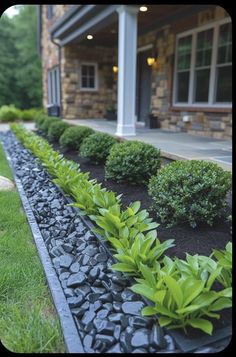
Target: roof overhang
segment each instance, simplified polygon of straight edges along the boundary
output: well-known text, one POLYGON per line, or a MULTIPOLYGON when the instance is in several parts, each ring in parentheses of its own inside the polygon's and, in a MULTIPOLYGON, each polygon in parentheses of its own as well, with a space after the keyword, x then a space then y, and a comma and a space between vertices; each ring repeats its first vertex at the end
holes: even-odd
POLYGON ((117 14, 116 10, 121 5, 75 5, 61 18, 51 27, 50 32, 52 39, 57 39, 58 43, 62 46, 76 41, 77 42, 84 39, 88 32, 92 34, 101 29, 105 27, 111 23, 117 21, 117 14))

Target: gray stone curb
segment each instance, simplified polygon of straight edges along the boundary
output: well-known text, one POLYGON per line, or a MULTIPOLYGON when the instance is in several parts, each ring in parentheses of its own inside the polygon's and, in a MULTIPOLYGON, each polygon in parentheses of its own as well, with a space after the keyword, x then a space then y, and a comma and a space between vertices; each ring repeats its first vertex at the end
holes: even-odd
POLYGON ((49 255, 43 239, 26 195, 20 180, 16 177, 13 166, 12 166, 10 157, 6 149, 3 144, 3 146, 6 156, 8 163, 12 170, 15 183, 19 193, 32 233, 44 270, 48 284, 53 300, 55 307, 59 317, 63 334, 67 352, 70 353, 84 353, 83 346, 77 329, 72 315, 68 305, 63 291, 59 280, 52 264, 51 259, 49 255))

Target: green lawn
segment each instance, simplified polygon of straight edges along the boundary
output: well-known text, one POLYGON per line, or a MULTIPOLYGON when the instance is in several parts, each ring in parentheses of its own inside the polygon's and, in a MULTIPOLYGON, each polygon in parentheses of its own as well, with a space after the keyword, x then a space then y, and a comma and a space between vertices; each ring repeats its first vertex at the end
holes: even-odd
MULTIPOLYGON (((24 353, 34 353, 65 352, 65 348, 58 318, 55 312, 41 264, 33 240, 20 200, 17 190, 5 192, 0 192, 0 338, 5 347, 13 352, 24 353)), ((12 174, 5 157, 1 144, 0 145, 0 174, 12 179, 12 174)))

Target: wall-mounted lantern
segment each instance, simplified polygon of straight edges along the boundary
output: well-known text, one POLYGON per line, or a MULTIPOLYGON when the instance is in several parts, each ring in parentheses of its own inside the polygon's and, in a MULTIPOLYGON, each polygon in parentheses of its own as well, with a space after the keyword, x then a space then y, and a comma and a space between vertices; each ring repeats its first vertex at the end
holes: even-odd
POLYGON ((114 73, 116 74, 118 71, 118 67, 114 65, 113 68, 112 68, 114 73))

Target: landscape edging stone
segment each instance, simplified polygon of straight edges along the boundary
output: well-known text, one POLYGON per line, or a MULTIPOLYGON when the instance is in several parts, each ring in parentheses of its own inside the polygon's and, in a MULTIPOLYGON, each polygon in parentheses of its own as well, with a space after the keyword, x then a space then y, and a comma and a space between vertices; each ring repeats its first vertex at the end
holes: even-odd
POLYGON ((63 334, 67 352, 70 353, 84 353, 83 346, 77 329, 72 315, 67 302, 59 280, 53 266, 46 246, 43 239, 37 223, 24 190, 20 180, 16 176, 14 168, 12 164, 11 159, 3 142, 3 147, 5 152, 8 163, 12 170, 15 183, 19 193, 25 213, 31 229, 34 241, 38 251, 39 255, 46 277, 56 310, 58 314, 63 334))

